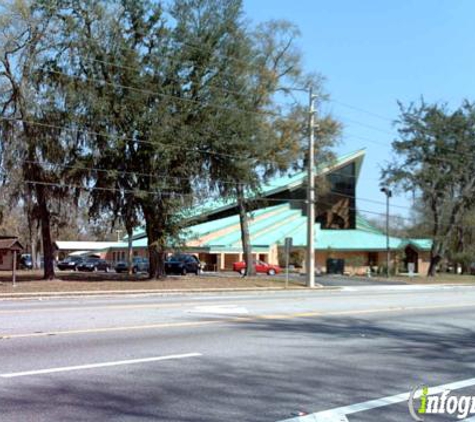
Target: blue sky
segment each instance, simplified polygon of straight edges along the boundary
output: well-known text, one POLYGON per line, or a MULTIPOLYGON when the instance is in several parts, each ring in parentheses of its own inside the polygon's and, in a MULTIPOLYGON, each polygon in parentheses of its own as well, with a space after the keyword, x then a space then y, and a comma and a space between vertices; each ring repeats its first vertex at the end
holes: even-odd
MULTIPOLYGON (((327 79, 326 88, 333 101, 323 106, 325 111, 329 111, 344 124, 344 139, 336 152, 343 153, 366 147, 367 153, 358 188, 358 207, 363 210, 384 212, 385 206, 367 200, 384 202, 385 198, 379 191, 380 168, 391 159, 391 141, 397 136, 392 122, 398 115, 397 99, 406 104, 423 96, 428 101, 445 101, 456 108, 464 98, 473 100, 475 91, 475 0, 334 0, 330 1, 312 0, 244 0, 245 13, 254 23, 274 19, 287 19, 297 24, 302 33, 299 44, 304 56, 305 70, 321 72, 327 79)), ((409 215, 410 200, 403 195, 397 195, 392 201, 392 214, 409 215)))

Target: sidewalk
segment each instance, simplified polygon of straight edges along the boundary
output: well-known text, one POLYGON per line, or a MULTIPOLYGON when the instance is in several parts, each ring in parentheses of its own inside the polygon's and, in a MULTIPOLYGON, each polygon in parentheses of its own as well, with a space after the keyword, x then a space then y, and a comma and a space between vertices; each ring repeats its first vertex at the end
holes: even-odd
MULTIPOLYGON (((47 281, 41 280, 41 272, 22 271, 19 275, 16 287, 13 287, 8 274, 0 272, 0 300, 13 299, 51 298, 120 295, 167 295, 205 293, 243 292, 258 292, 281 291, 285 290, 285 278, 262 275, 250 278, 245 278, 229 273, 225 274, 176 276, 170 276, 163 280, 147 280, 144 275, 135 275, 130 277, 124 274, 84 273, 57 273, 57 280, 47 281)), ((361 286, 366 280, 373 285, 385 285, 392 281, 400 281, 407 285, 436 285, 440 286, 475 285, 475 276, 448 276, 443 275, 434 279, 424 277, 411 279, 399 277, 389 279, 382 277, 358 278, 356 286, 361 286)), ((290 278, 289 289, 296 290, 306 289, 305 282, 305 277, 290 278)), ((326 290, 334 290, 340 287, 351 285, 350 278, 339 286, 338 282, 327 286, 322 279, 323 286, 317 282, 317 289, 326 290)))
MULTIPOLYGON (((0 299, 17 298, 52 297, 104 295, 133 294, 175 294, 212 292, 253 291, 260 291, 283 290, 285 286, 285 280, 265 275, 248 278, 243 278, 239 275, 220 277, 215 275, 211 276, 204 275, 170 276, 162 280, 147 280, 144 275, 136 275, 129 277, 123 274, 83 273, 58 273, 57 279, 49 281, 41 280, 41 273, 25 272, 20 273, 15 287, 5 274, 0 275, 0 299)), ((301 289, 305 287, 301 280, 291 280, 289 288, 294 289, 301 289)))

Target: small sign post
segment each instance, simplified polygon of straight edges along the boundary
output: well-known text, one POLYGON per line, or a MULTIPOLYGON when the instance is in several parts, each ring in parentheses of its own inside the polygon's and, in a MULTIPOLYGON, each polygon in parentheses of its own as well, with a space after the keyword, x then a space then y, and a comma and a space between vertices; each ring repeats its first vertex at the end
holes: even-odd
POLYGON ((15 250, 13 250, 12 270, 12 281, 13 287, 16 287, 16 276, 17 258, 17 251, 15 250))
POLYGON ((286 273, 285 288, 287 289, 289 285, 289 258, 292 247, 292 238, 290 237, 286 237, 285 240, 285 246, 286 266, 286 273))

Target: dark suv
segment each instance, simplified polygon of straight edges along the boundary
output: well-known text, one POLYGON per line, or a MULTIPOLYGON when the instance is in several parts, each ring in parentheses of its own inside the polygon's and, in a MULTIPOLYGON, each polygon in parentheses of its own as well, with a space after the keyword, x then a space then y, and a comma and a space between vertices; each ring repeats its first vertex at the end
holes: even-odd
POLYGON ((63 260, 59 261, 57 265, 58 269, 64 271, 77 271, 77 267, 83 262, 83 258, 79 257, 68 257, 63 260))
POLYGON ((167 274, 178 274, 185 275, 189 273, 199 274, 201 269, 201 265, 199 260, 196 256, 188 254, 176 254, 173 255, 165 261, 165 270, 167 274))
MULTIPOLYGON (((149 263, 148 259, 139 257, 135 257, 133 258, 132 267, 132 272, 135 273, 144 272, 148 272, 149 270, 149 263)), ((119 261, 115 266, 115 270, 117 273, 128 272, 128 262, 124 261, 119 261)))
POLYGON ((110 270, 110 266, 108 262, 106 260, 97 258, 88 258, 78 265, 77 266, 77 270, 80 271, 90 271, 88 272, 97 271, 102 271, 109 272, 110 270))

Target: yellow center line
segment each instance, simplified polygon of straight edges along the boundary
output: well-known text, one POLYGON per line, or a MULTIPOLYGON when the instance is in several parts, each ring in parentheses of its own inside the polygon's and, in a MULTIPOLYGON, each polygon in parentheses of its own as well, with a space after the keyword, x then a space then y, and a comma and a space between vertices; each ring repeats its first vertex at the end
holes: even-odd
POLYGON ((43 337, 61 335, 88 334, 128 331, 148 330, 152 329, 171 328, 194 327, 231 323, 238 323, 255 322, 265 320, 285 320, 301 318, 349 315, 355 315, 381 313, 410 311, 444 309, 451 309, 475 307, 475 303, 470 304, 444 305, 415 306, 401 307, 402 306, 382 308, 345 311, 325 312, 302 312, 286 314, 267 314, 244 317, 239 317, 198 321, 174 322, 142 325, 93 328, 44 332, 12 334, 6 334, 0 335, 0 339, 9 339, 26 338, 43 337))
MULTIPOLYGON (((200 302, 180 302, 182 303, 162 304, 151 304, 129 305, 113 305, 91 306, 60 307, 54 308, 49 307, 45 308, 18 309, 8 310, 0 310, 0 315, 19 314, 24 314, 43 312, 75 312, 95 310, 121 310, 152 309, 156 308, 158 309, 175 308, 191 306, 200 306, 205 303, 200 302)), ((206 303, 206 306, 217 306, 224 303, 206 303)))
MULTIPOLYGON (((102 311, 113 310, 126 310, 149 309, 161 309, 176 308, 194 306, 221 306, 230 305, 236 302, 248 302, 250 298, 233 298, 226 301, 217 302, 195 301, 189 302, 167 303, 120 305, 95 305, 64 307, 49 307, 22 309, 6 309, 0 310, 0 315, 19 314, 26 314, 42 312, 48 312, 52 313, 61 312, 72 312, 91 311, 98 310, 102 311)), ((303 300, 300 298, 291 298, 286 300, 288 302, 293 302, 303 300)), ((253 303, 262 301, 257 298, 252 298, 253 303)), ((273 300, 277 300, 277 298, 272 298, 273 300)))

